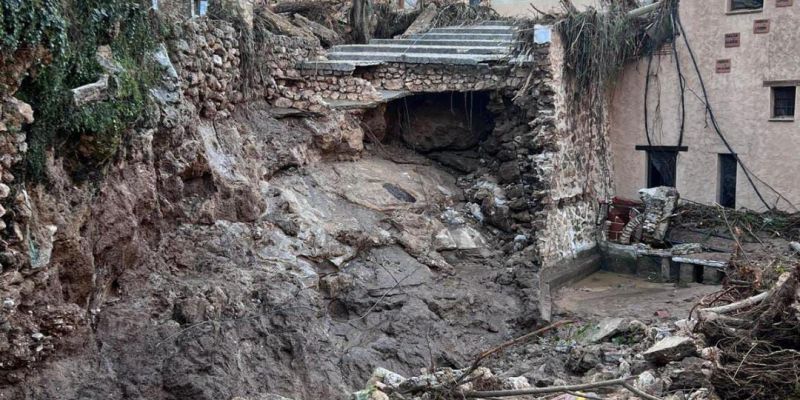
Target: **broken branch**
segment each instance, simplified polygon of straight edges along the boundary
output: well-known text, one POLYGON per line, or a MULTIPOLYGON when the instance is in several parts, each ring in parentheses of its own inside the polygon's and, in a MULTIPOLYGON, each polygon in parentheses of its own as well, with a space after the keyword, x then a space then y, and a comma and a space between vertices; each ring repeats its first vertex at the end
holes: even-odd
POLYGON ((709 308, 705 308, 698 310, 702 313, 711 313, 722 314, 727 313, 741 309, 750 306, 757 304, 762 301, 768 298, 770 294, 770 290, 751 297, 732 303, 722 306, 715 307, 709 308))
POLYGON ((550 325, 503 343, 491 349, 486 350, 480 353, 472 364, 470 368, 456 380, 457 384, 463 383, 463 379, 467 377, 479 367, 481 362, 492 355, 501 352, 510 347, 526 341, 533 337, 557 328, 563 326, 575 323, 575 320, 566 320, 562 321, 559 321, 550 325))
POLYGON ((617 379, 593 383, 570 385, 556 386, 541 388, 536 388, 512 390, 480 391, 468 391, 463 393, 464 398, 480 398, 503 397, 508 397, 526 395, 538 395, 556 393, 565 393, 591 389, 615 386, 622 386, 633 393, 637 396, 649 400, 662 400, 657 397, 648 394, 636 388, 628 383, 629 380, 636 379, 633 377, 628 378, 617 379))

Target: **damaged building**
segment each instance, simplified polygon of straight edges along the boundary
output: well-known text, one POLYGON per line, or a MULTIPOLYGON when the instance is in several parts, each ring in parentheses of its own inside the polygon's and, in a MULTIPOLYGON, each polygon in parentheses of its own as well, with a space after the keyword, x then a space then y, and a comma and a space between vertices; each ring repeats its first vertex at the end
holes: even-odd
POLYGON ((641 187, 672 186, 677 188, 683 198, 696 202, 763 211, 774 208, 794 212, 800 199, 800 191, 790 171, 797 170, 795 151, 799 128, 795 116, 798 75, 796 56, 800 51, 800 10, 793 2, 720 0, 709 2, 680 2, 681 20, 673 22, 679 34, 674 41, 624 69, 611 101, 609 134, 614 159, 615 193, 621 197, 636 198, 641 187))
POLYGON ((638 1, 452 1, 44 0, 40 3, 1 2, 0 175, 0 399, 104 399, 203 400, 544 398, 704 400, 791 396, 790 372, 800 367, 797 339, 800 220, 791 205, 799 194, 791 166, 797 162, 794 113, 800 17, 792 0, 638 1))

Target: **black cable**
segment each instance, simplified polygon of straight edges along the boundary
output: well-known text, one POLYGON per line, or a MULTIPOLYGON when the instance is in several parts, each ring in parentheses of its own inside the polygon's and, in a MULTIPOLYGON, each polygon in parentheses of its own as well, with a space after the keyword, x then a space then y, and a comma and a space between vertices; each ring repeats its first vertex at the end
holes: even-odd
POLYGON ((650 81, 650 74, 653 57, 650 53, 648 60, 646 75, 645 87, 644 96, 643 106, 644 110, 644 116, 645 132, 648 146, 652 146, 652 142, 649 133, 649 124, 648 101, 650 81))
MULTIPOLYGON (((679 79, 680 99, 681 115, 678 145, 676 146, 681 147, 683 142, 685 127, 686 112, 685 101, 686 81, 682 71, 679 57, 677 51, 677 46, 676 39, 673 39, 673 54, 675 61, 677 74, 679 79)), ((678 5, 676 2, 670 15, 673 32, 677 32, 678 28, 675 17, 678 5)))
POLYGON ((679 9, 676 12, 676 19, 691 59, 701 87, 705 101, 705 105, 714 129, 730 153, 741 167, 747 179, 762 203, 769 210, 773 209, 766 201, 752 179, 748 170, 741 159, 728 142, 722 133, 714 114, 710 103, 709 98, 702 74, 696 60, 695 55, 689 43, 686 32, 681 20, 679 9))

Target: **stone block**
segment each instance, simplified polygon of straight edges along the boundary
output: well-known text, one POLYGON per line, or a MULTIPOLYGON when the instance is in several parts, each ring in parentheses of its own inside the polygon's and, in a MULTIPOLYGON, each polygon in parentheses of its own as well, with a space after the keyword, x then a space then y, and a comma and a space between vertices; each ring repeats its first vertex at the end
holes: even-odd
POLYGON ((710 285, 720 285, 725 274, 716 267, 707 266, 703 266, 703 283, 710 285))
POLYGON ((687 285, 695 281, 695 277, 694 272, 695 267, 693 264, 681 263, 679 267, 678 284, 681 285, 687 285))
POLYGON ((685 358, 696 354, 696 346, 691 338, 680 336, 672 336, 661 340, 643 353, 644 358, 651 362, 662 364, 666 364, 672 361, 679 361, 685 358))

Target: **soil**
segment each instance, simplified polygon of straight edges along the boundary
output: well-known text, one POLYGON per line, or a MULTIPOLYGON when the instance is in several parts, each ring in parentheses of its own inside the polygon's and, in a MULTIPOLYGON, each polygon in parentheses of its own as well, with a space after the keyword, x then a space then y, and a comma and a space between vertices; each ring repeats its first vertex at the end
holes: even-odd
POLYGON ((704 296, 720 290, 720 286, 716 285, 690 284, 686 287, 678 287, 673 283, 660 283, 648 281, 639 277, 603 271, 599 271, 575 283, 559 289, 554 296, 554 306, 556 313, 569 314, 591 319, 621 316, 638 319, 646 323, 662 320, 688 318, 690 309, 704 296))

